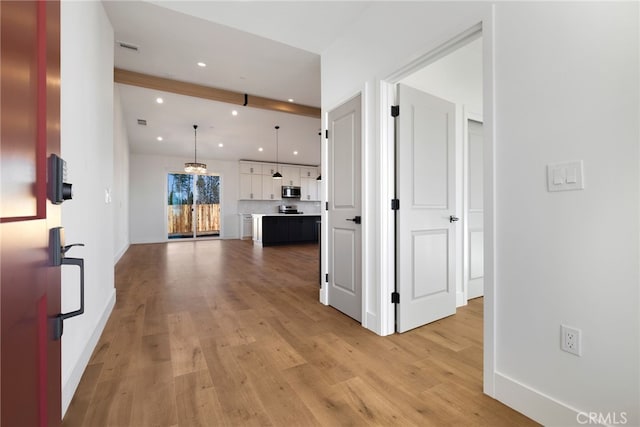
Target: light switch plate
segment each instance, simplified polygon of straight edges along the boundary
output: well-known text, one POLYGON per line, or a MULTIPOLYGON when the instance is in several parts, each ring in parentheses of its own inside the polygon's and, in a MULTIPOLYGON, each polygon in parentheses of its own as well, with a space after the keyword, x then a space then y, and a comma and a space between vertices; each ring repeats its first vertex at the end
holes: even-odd
POLYGON ((580 190, 584 189, 583 160, 571 161, 552 164, 547 165, 547 187, 549 192, 580 190))

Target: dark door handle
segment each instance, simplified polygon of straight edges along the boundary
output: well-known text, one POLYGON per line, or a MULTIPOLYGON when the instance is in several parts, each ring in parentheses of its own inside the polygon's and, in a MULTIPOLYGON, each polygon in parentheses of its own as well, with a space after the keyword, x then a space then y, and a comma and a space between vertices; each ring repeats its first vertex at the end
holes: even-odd
POLYGON ((69 312, 59 314, 53 319, 54 323, 53 330, 54 339, 58 340, 62 337, 63 329, 63 321, 69 318, 78 316, 84 314, 84 259, 78 258, 70 258, 64 257, 62 260, 62 265, 77 265, 80 269, 80 309, 69 312))
POLYGON ((450 223, 454 223, 453 222, 459 221, 459 218, 453 215, 450 215, 449 219, 450 223))
POLYGON ((84 314, 84 259, 80 258, 68 258, 64 255, 74 246, 84 246, 84 244, 78 243, 69 245, 65 245, 64 240, 64 231, 63 227, 57 227, 50 230, 50 238, 49 247, 52 266, 73 265, 78 266, 80 270, 80 309, 66 313, 61 313, 57 315, 52 319, 53 325, 53 339, 58 341, 61 337, 63 332, 63 320, 80 315, 84 314))
POLYGON ((357 224, 361 224, 361 216, 354 216, 356 217, 349 219, 348 217, 347 221, 352 221, 356 223, 357 224))

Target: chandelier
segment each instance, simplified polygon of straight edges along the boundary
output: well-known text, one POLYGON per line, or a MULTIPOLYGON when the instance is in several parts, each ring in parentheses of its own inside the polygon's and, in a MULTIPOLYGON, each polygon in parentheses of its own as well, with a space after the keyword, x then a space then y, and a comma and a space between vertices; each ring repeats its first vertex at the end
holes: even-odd
POLYGON ((189 162, 185 163, 185 167, 184 168, 185 172, 190 173, 202 174, 207 172, 207 164, 197 162, 197 130, 198 126, 194 124, 193 126, 194 132, 194 162, 189 162))

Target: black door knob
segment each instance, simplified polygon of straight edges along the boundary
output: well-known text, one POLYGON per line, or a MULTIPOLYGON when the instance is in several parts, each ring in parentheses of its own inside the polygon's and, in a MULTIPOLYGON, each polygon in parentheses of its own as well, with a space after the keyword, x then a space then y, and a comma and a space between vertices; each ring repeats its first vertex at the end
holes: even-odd
POLYGON ((361 216, 355 216, 354 218, 348 219, 346 220, 351 221, 352 221, 356 223, 357 224, 361 224, 361 216))

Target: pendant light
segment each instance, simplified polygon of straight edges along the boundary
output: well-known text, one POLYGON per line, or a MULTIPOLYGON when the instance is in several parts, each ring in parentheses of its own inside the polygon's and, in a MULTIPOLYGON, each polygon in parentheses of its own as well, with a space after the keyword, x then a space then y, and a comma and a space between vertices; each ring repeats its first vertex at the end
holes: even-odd
POLYGON ((189 162, 185 163, 185 167, 184 168, 185 172, 190 173, 202 174, 207 172, 207 165, 203 163, 197 163, 197 131, 198 125, 193 124, 194 134, 194 162, 189 162))
MULTIPOLYGON (((320 138, 319 137, 320 142, 320 160, 322 156, 322 133, 320 128, 319 134, 320 138)), ((317 181, 321 181, 322 180, 321 173, 321 166, 320 168, 320 172, 316 179, 317 181)))
POLYGON ((278 157, 279 153, 278 142, 278 134, 279 126, 277 125, 275 126, 276 134, 276 171, 272 176, 273 179, 282 179, 283 177, 281 173, 279 171, 279 162, 278 157))

